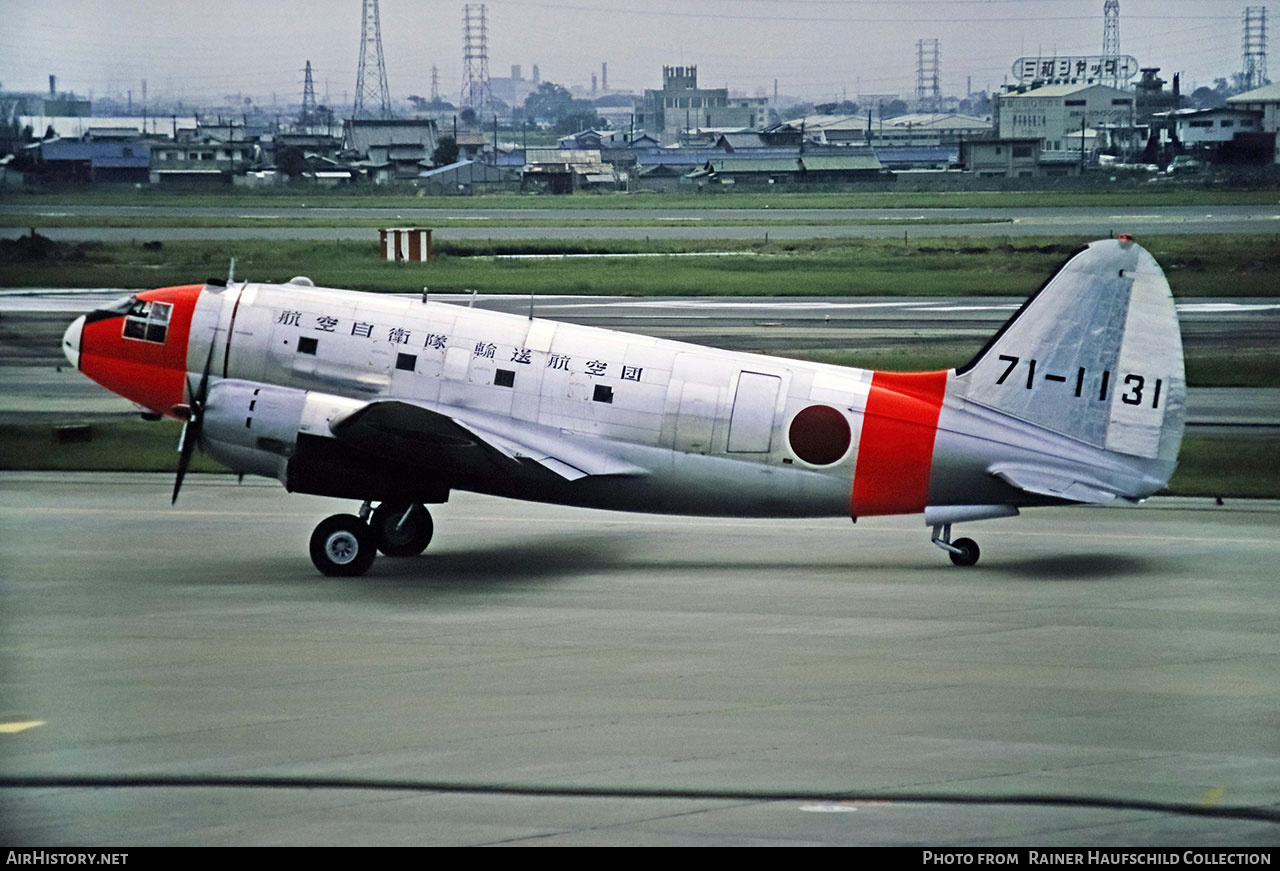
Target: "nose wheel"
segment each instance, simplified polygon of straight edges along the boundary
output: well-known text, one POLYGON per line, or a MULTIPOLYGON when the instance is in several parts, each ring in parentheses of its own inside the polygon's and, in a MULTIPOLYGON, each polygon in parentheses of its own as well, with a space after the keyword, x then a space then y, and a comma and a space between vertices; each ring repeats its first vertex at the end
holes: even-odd
POLYGON ((428 510, 421 504, 384 503, 370 512, 369 503, 365 503, 359 516, 339 513, 320 522, 312 533, 309 550, 313 563, 320 572, 330 577, 353 577, 363 575, 371 567, 378 550, 390 556, 414 556, 424 551, 433 536, 433 522, 428 510))
POLYGON ((980 548, 976 542, 968 538, 958 538, 954 542, 950 540, 951 524, 934 525, 931 541, 940 548, 947 552, 952 562, 957 566, 970 566, 976 564, 980 555, 980 548))

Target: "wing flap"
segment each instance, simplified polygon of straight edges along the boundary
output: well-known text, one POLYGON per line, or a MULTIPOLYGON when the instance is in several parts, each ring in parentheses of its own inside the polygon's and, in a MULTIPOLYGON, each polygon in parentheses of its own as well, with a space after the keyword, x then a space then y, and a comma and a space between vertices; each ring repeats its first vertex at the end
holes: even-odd
POLYGON ((439 467, 466 474, 514 473, 533 467, 565 481, 576 481, 589 476, 644 475, 648 471, 596 447, 580 444, 574 437, 511 419, 452 409, 437 410, 406 400, 382 400, 371 402, 332 422, 330 429, 335 437, 368 452, 394 459, 439 467))

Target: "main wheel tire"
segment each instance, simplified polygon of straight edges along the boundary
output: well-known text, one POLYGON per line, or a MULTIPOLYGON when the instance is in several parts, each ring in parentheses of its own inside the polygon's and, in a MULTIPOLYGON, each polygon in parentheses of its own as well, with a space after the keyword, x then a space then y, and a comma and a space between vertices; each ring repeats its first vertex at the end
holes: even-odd
POLYGON ((960 538, 950 543, 952 547, 957 548, 960 552, 949 552, 950 559, 956 566, 972 566, 978 561, 980 554, 980 549, 976 542, 968 538, 960 538))
POLYGON ((373 536, 368 526, 357 516, 345 514, 329 516, 315 528, 310 540, 310 556, 317 569, 327 576, 336 577, 352 577, 364 574, 371 566, 376 555, 376 548, 373 536))
POLYGON ((384 554, 394 557, 418 556, 426 549, 433 537, 434 527, 430 512, 422 505, 416 505, 408 520, 401 526, 401 520, 409 506, 402 503, 383 503, 371 513, 370 528, 377 547, 384 554))

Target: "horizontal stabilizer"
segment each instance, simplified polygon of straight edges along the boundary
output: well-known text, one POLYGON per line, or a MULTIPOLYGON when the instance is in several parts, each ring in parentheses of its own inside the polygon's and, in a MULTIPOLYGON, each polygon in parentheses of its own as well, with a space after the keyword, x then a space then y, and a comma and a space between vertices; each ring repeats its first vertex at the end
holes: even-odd
POLYGON ((1010 464, 995 464, 989 468, 990 473, 1016 488, 1029 493, 1082 503, 1095 504, 1105 504, 1115 501, 1118 497, 1116 492, 1107 488, 1102 482, 1090 479, 1086 476, 1066 470, 1035 468, 1010 464))

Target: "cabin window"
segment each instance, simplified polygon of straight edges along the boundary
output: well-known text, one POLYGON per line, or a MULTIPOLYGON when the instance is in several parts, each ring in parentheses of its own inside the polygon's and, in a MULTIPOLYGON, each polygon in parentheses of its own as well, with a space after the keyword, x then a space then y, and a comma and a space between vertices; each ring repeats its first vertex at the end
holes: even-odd
POLYGON ((514 386, 515 374, 514 370, 496 369, 494 377, 494 384, 497 386, 510 388, 514 386))
POLYGON ((398 353, 395 368, 398 370, 412 372, 416 370, 416 364, 417 356, 412 354, 398 353))
POLYGON ((133 299, 126 314, 123 331, 123 337, 160 344, 164 342, 173 304, 133 299))
POLYGON ((610 385, 597 384, 594 386, 593 401, 609 404, 613 403, 613 389, 610 385))
POLYGON ((318 340, 313 337, 302 337, 298 339, 297 352, 301 354, 315 355, 318 348, 318 340))

